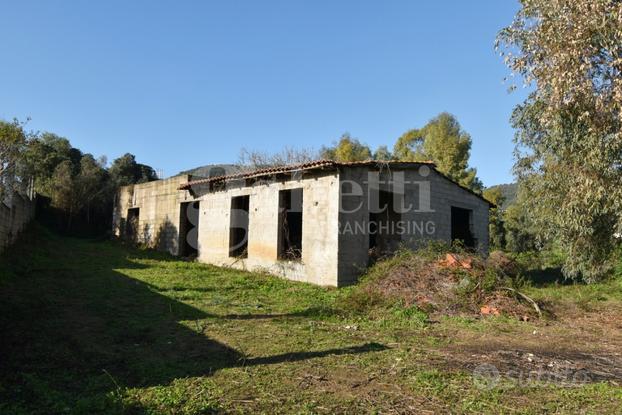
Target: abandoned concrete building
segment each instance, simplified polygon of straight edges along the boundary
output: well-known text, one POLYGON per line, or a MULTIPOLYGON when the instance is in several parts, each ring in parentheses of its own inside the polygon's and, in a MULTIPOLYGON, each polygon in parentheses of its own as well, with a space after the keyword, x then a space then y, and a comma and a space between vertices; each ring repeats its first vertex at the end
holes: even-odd
POLYGON ((415 247, 425 240, 462 240, 464 244, 487 254, 488 248, 488 218, 490 204, 480 196, 454 182, 439 172, 432 163, 406 162, 378 162, 372 161, 343 163, 322 160, 303 164, 235 173, 195 175, 184 174, 163 180, 122 187, 116 197, 113 222, 115 236, 127 238, 181 256, 195 256, 202 262, 251 270, 261 270, 295 280, 330 286, 342 286, 355 283, 374 257, 392 252, 401 247, 415 247))

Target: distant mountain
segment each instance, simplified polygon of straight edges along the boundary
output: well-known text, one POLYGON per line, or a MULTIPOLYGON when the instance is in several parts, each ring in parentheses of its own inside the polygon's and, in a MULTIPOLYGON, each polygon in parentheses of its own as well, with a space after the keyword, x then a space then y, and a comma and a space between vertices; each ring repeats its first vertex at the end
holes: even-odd
POLYGON ((499 188, 505 200, 504 201, 501 207, 502 210, 504 210, 516 200, 517 195, 518 187, 517 183, 512 183, 508 184, 502 184, 491 186, 487 189, 492 189, 499 188))
POLYGON ((179 175, 190 175, 207 178, 233 174, 238 173, 240 170, 239 166, 232 164, 211 164, 203 166, 197 167, 192 169, 180 172, 179 175))

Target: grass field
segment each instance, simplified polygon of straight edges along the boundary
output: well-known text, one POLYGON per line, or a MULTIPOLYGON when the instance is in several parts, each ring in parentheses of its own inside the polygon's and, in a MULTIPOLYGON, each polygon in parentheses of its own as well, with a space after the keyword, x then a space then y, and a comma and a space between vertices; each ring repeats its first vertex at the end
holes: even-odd
POLYGON ((396 308, 373 316, 344 310, 344 299, 352 288, 338 290, 285 281, 277 278, 182 261, 163 254, 131 248, 115 242, 74 239, 57 236, 36 225, 1 258, 0 269, 0 414, 103 413, 157 414, 248 413, 528 413, 622 413, 622 285, 617 281, 589 286, 578 285, 529 287, 528 294, 548 306, 551 316, 545 320, 524 322, 502 317, 480 319, 455 317, 431 320, 417 310, 396 308), (492 366, 499 371, 498 383, 472 375, 492 366))

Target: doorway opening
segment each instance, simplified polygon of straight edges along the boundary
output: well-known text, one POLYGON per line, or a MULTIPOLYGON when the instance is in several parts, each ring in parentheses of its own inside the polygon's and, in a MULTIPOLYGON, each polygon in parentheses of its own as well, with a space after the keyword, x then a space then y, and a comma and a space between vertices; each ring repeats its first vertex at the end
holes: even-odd
POLYGON ((179 245, 179 255, 185 257, 196 257, 198 254, 198 241, 199 219, 199 214, 200 202, 196 201, 194 202, 189 202, 181 203, 180 208, 179 245))
POLYGON ((126 232, 126 236, 128 240, 132 241, 137 242, 137 238, 139 229, 139 224, 140 208, 130 208, 127 212, 126 232))
POLYGON ((472 232, 472 210, 451 206, 451 238, 452 242, 457 240, 464 244, 465 247, 471 248, 475 248, 476 242, 472 232))
POLYGON ((368 228, 370 261, 385 254, 395 252, 399 247, 402 237, 399 226, 397 226, 401 220, 401 213, 396 210, 395 205, 395 193, 382 190, 378 192, 378 212, 370 211, 368 228))
POLYGON ((229 246, 229 256, 239 258, 247 258, 248 254, 248 238, 249 216, 249 206, 250 196, 239 196, 231 199, 230 231, 229 246))
POLYGON ((302 257, 302 239, 303 217, 303 191, 300 187, 299 189, 283 190, 279 192, 279 209, 278 232, 278 258, 286 260, 300 260, 302 257))

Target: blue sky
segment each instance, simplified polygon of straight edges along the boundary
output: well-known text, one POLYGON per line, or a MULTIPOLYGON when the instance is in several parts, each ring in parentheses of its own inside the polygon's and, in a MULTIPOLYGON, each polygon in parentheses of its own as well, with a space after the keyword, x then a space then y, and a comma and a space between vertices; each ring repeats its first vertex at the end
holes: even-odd
POLYGON ((512 108, 524 98, 525 92, 508 94, 503 78, 509 74, 493 48, 496 32, 510 22, 519 5, 514 1, 484 0, 475 1, 249 1, 6 1, 1 2, 0 47, 0 119, 32 117, 29 128, 54 132, 70 139, 73 145, 96 156, 105 155, 111 160, 129 151, 140 161, 162 170, 166 176, 203 164, 236 162, 241 147, 271 152, 286 146, 318 148, 337 140, 345 131, 374 147, 384 144, 391 146, 405 130, 423 125, 442 110, 454 113, 473 140, 471 162, 486 185, 511 181, 513 131, 508 122, 512 108))

